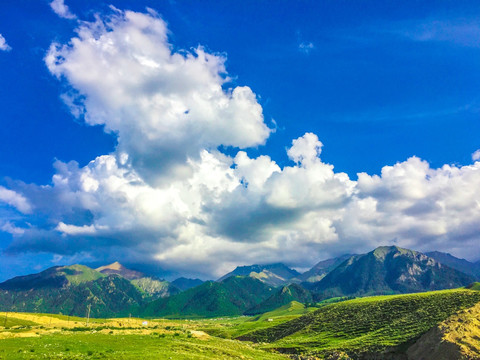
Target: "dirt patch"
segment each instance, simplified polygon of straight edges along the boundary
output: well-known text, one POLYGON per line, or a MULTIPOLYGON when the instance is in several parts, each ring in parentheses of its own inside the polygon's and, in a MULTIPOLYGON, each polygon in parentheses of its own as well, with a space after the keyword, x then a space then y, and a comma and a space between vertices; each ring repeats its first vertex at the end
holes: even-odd
POLYGON ((210 336, 205 332, 204 331, 190 330, 191 335, 199 339, 208 339, 210 336))
POLYGON ((425 334, 413 345, 407 350, 408 359, 423 360, 435 360, 480 359, 480 303, 468 309, 459 312, 433 328, 425 334))

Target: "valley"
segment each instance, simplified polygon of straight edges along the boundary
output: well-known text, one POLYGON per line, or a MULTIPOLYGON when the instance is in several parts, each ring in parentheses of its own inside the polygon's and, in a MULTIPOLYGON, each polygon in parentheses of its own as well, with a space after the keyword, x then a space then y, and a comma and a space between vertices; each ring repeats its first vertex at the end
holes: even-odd
MULTIPOLYGON (((366 254, 348 255, 321 261, 303 274, 282 264, 241 266, 215 281, 181 278, 171 282, 115 263, 95 269, 82 265, 54 267, 38 273, 14 278, 0 283, 0 359, 84 359, 135 359, 139 358, 204 359, 402 359, 435 359, 430 356, 439 345, 446 346, 451 359, 480 356, 480 349, 475 346, 480 330, 477 318, 480 314, 480 287, 474 272, 467 274, 416 251, 391 246, 378 248, 366 254)), ((467 264, 436 253, 464 269, 467 264)))

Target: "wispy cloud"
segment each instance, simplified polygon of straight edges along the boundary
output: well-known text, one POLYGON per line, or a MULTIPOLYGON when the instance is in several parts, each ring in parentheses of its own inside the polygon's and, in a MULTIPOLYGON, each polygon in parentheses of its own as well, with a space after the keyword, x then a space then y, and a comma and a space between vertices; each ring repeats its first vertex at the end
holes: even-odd
POLYGON ((0 33, 0 50, 3 51, 10 51, 12 49, 7 43, 4 37, 0 33))
POLYGON ((67 19, 74 19, 77 17, 70 10, 68 6, 64 4, 64 0, 53 0, 50 4, 50 6, 55 13, 60 17, 67 19))
POLYGON ((468 19, 462 18, 460 19, 447 20, 435 19, 420 21, 403 23, 397 24, 398 28, 394 28, 390 31, 411 40, 421 42, 446 42, 467 47, 480 47, 480 21, 477 19, 468 19))
POLYGON ((477 101, 473 101, 464 105, 439 108, 410 109, 402 108, 376 108, 361 112, 339 114, 335 116, 331 116, 329 120, 334 122, 355 123, 373 123, 387 121, 393 121, 412 122, 434 120, 460 114, 471 114, 480 112, 480 106, 477 101))
POLYGON ((302 52, 306 54, 309 54, 315 47, 313 43, 311 42, 302 42, 298 45, 298 49, 302 52))

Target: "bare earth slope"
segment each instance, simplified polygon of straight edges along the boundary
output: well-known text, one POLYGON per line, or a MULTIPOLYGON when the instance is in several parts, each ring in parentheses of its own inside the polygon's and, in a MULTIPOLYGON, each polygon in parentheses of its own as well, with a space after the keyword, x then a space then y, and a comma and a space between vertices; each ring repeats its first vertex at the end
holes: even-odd
POLYGON ((474 306, 464 310, 452 316, 433 328, 425 334, 413 345, 407 350, 408 359, 423 360, 433 360, 480 359, 480 302, 474 306))

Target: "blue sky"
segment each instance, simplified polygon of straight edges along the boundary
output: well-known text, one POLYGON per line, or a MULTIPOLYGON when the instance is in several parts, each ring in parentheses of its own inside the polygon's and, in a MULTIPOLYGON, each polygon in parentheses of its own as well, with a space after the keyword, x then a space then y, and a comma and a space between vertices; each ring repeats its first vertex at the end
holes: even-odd
POLYGON ((115 259, 181 274, 215 276, 239 264, 280 260, 301 269, 323 258, 347 252, 365 251, 380 244, 392 243, 421 250, 442 250, 477 261, 480 255, 475 249, 477 213, 475 151, 479 149, 480 71, 480 4, 473 2, 415 2, 280 1, 200 1, 47 1, 7 0, 0 3, 0 102, 2 126, 0 133, 0 246, 7 261, 0 268, 0 279, 58 264, 77 262, 97 264, 115 259), (105 47, 87 56, 70 43, 80 30, 89 29, 81 44, 111 36, 115 57, 105 47), (209 64, 191 65, 192 82, 184 73, 179 62, 159 50, 200 60, 198 49, 212 57, 209 64), (128 188, 111 190, 112 169, 105 164, 116 160, 115 174, 128 188), (146 41, 133 44, 124 39, 140 28, 146 41), (103 74, 128 78, 128 82, 103 79, 103 74), (217 174, 210 187, 202 183, 208 174, 217 174), (130 19, 126 11, 144 16, 140 23, 130 19), (134 56, 135 64, 124 64, 121 57, 134 56), (149 70, 155 84, 149 84, 142 69, 149 70), (187 118, 182 126, 172 126, 178 116, 187 118), (169 73, 178 70, 181 78, 166 80, 169 73), (234 88, 242 89, 242 104, 234 95, 234 88), (143 198, 156 198, 155 204, 145 204, 143 198), (123 104, 117 104, 116 89, 121 93, 123 104), (228 102, 228 111, 214 113, 228 102), (196 101, 217 86, 211 96, 196 101), (49 63, 48 54, 58 58, 49 63), (89 79, 89 71, 99 76, 89 79))

